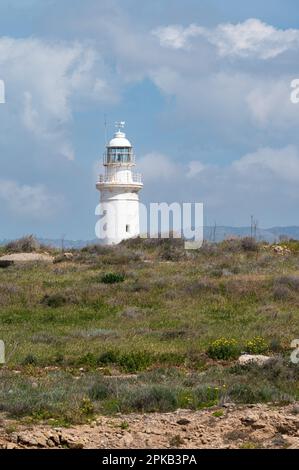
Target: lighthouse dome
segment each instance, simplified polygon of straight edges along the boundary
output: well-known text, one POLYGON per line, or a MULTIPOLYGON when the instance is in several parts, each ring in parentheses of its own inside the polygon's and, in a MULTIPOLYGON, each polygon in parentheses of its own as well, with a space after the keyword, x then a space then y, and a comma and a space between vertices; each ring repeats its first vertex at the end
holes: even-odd
POLYGON ((118 131, 117 131, 114 136, 113 139, 111 139, 108 145, 108 147, 113 148, 128 147, 132 147, 131 143, 130 142, 126 137, 126 135, 124 132, 118 131))

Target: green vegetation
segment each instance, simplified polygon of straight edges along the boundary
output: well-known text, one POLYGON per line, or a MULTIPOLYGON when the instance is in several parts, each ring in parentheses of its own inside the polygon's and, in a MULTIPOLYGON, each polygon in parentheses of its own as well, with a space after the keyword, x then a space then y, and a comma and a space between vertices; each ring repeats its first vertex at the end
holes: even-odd
POLYGON ((252 339, 247 341, 245 347, 246 352, 250 354, 264 354, 268 352, 269 348, 268 344, 267 343, 264 338, 260 337, 255 337, 252 339))
MULTIPOLYGON (((135 240, 127 241, 115 247, 107 248, 95 245, 72 251, 72 259, 59 258, 59 263, 31 263, 15 264, 0 270, 0 337, 6 343, 7 365, 0 372, 0 408, 14 416, 30 416, 35 419, 69 422, 74 419, 80 422, 91 418, 93 414, 138 411, 167 411, 182 407, 196 409, 220 404, 227 400, 243 403, 270 401, 289 401, 298 398, 299 368, 289 362, 289 347, 291 340, 298 337, 299 313, 299 251, 295 242, 288 242, 288 253, 275 254, 270 246, 250 240, 228 240, 219 244, 206 244, 199 250, 186 253, 181 240, 135 240), (241 352, 275 355, 275 360, 267 367, 239 367, 234 361, 241 352)), ((1 248, 2 252, 52 250, 24 239, 1 248)))
POLYGON ((122 282, 125 280, 125 276, 124 275, 119 273, 115 273, 111 272, 111 273, 104 274, 101 278, 101 282, 107 284, 113 284, 122 282))
POLYGON ((222 360, 236 359, 240 354, 240 349, 236 340, 230 339, 221 338, 212 342, 207 351, 209 356, 214 359, 224 359, 222 360))

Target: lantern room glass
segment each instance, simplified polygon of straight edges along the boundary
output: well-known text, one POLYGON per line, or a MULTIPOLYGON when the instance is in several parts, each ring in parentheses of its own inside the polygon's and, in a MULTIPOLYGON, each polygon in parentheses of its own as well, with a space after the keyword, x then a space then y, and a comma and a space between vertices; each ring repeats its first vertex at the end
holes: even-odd
POLYGON ((107 163, 131 163, 133 159, 132 158, 132 149, 129 147, 120 147, 118 148, 116 147, 112 147, 107 149, 107 163))

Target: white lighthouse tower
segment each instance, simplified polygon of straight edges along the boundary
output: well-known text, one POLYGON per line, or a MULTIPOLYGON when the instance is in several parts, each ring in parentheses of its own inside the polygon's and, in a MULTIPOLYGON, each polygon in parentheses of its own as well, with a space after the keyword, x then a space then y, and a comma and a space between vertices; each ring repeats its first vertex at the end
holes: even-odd
POLYGON ((140 233, 139 218, 139 197, 138 193, 143 186, 141 174, 134 173, 132 170, 135 165, 135 158, 132 146, 123 131, 125 123, 121 122, 115 124, 117 129, 114 136, 107 145, 103 160, 103 164, 105 168, 105 174, 100 176, 96 186, 100 193, 100 205, 102 217, 100 237, 106 245, 116 244, 125 239, 138 236, 140 233))

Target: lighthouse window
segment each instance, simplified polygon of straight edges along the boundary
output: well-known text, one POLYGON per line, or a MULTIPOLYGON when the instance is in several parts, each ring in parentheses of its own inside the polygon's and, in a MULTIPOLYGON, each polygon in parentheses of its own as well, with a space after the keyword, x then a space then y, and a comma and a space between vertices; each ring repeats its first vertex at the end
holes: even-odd
POLYGON ((108 148, 107 162, 110 163, 127 163, 131 161, 132 161, 132 150, 129 148, 110 148, 109 150, 108 148))
POLYGON ((128 225, 126 225, 126 232, 129 233, 130 231, 130 226, 128 225))

